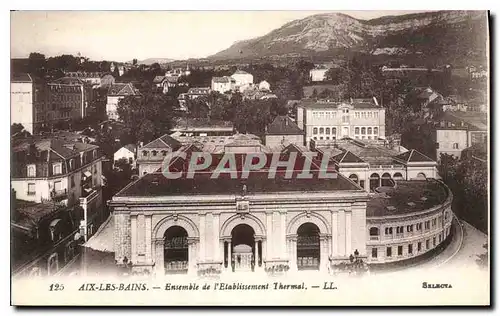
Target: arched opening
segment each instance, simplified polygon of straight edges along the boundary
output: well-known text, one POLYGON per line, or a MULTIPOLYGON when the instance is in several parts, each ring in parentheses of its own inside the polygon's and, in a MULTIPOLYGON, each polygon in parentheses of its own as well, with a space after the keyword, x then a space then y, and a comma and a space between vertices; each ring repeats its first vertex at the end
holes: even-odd
POLYGON ((297 233, 297 264, 298 270, 319 270, 320 264, 320 241, 319 236, 320 230, 315 224, 311 223, 304 223, 298 228, 297 233))
POLYGON ((394 186, 394 183, 392 179, 390 174, 388 173, 384 173, 382 176, 381 182, 381 186, 387 186, 391 187, 394 186))
POLYGON ((254 229, 250 226, 246 224, 239 224, 232 229, 231 236, 231 243, 232 247, 231 252, 231 266, 233 271, 253 271, 255 267, 255 233, 254 229))
POLYGON ((376 227, 371 227, 369 231, 370 239, 371 240, 378 240, 379 236, 379 229, 376 227))
POLYGON ((187 273, 188 269, 188 264, 189 260, 188 253, 188 243, 187 239, 188 235, 187 231, 183 228, 179 226, 173 226, 168 228, 164 235, 164 266, 166 274, 172 274, 187 273))
POLYGON ((382 184, 380 182, 380 177, 377 173, 373 173, 370 177, 370 191, 373 191, 382 184))
POLYGON ((397 180, 403 180, 403 177, 401 173, 398 172, 394 174, 394 179, 397 180))
POLYGON ((349 179, 353 181, 354 182, 358 183, 358 176, 355 174, 351 174, 349 177, 349 179))
POLYGON ((426 180, 426 175, 423 173, 418 173, 417 175, 417 179, 420 180, 426 180))

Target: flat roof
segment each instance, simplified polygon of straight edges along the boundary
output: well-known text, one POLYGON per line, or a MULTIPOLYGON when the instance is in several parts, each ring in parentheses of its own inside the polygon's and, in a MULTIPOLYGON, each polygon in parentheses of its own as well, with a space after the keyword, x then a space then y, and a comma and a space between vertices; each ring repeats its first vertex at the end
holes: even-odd
POLYGON ((117 194, 116 197, 166 196, 177 195, 209 195, 220 194, 224 195, 241 194, 244 184, 247 188, 247 195, 262 193, 281 192, 309 192, 332 191, 347 191, 349 190, 362 192, 363 190, 340 174, 334 179, 297 179, 295 176, 290 179, 284 178, 284 172, 279 170, 273 179, 268 179, 268 171, 262 171, 251 172, 248 179, 231 179, 228 174, 223 174, 217 179, 210 179, 211 173, 196 173, 193 179, 188 179, 184 178, 172 180, 167 178, 161 173, 154 173, 148 174, 140 178, 117 194))
POLYGON ((383 193, 373 194, 367 204, 366 217, 378 217, 399 215, 403 215, 426 210, 445 202, 448 197, 448 190, 443 184, 435 180, 411 180, 407 181, 396 181, 396 188, 391 188, 385 187, 383 193))

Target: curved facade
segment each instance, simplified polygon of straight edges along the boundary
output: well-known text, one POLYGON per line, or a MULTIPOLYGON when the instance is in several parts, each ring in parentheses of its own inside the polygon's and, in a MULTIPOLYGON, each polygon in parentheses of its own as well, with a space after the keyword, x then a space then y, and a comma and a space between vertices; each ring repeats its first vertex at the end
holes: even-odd
MULTIPOLYGON (((367 245, 368 263, 385 263, 406 260, 422 255, 435 248, 446 240, 450 233, 453 214, 451 209, 452 195, 451 191, 443 184, 439 183, 446 192, 446 197, 443 202, 429 208, 413 212, 411 211, 398 215, 367 216, 366 222, 367 245)), ((416 206, 414 202, 409 202, 407 207, 410 209, 416 206)))

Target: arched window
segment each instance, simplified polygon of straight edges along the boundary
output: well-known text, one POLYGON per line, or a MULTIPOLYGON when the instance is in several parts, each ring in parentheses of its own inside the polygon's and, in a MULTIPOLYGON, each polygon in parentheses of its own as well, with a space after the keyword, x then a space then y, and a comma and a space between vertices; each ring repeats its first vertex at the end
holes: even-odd
POLYGON ((322 126, 319 130, 320 135, 321 134, 324 134, 324 129, 322 126))
POLYGON ((367 129, 367 134, 371 135, 372 133, 372 129, 373 128, 369 127, 367 129))
POLYGON ((156 156, 157 155, 157 151, 155 150, 152 151, 152 156, 156 156))
POLYGON ((28 177, 35 177, 36 175, 36 169, 35 165, 29 165, 27 169, 27 173, 28 177))
POLYGON ((382 179, 381 184, 383 186, 394 186, 394 183, 392 179, 390 174, 389 173, 385 173, 382 175, 382 179))
POLYGON ((311 223, 304 223, 298 228, 297 233, 297 265, 299 270, 319 270, 320 263, 321 257, 319 229, 315 224, 311 223))
POLYGON ((315 127, 313 129, 313 134, 318 134, 318 129, 319 128, 315 127))
POLYGON ((371 227, 369 231, 371 237, 372 236, 378 236, 379 234, 379 229, 376 227, 371 227))
POLYGON ((355 174, 351 174, 349 177, 349 179, 353 181, 354 182, 358 183, 358 176, 355 174))
POLYGON ((458 143, 453 143, 453 149, 458 149, 459 147, 458 143))
POLYGON ((379 128, 375 127, 373 129, 373 134, 377 135, 378 133, 378 129, 379 128))
POLYGON ((163 156, 166 156, 167 155, 167 151, 163 150, 162 153, 163 156))
POLYGON ((380 186, 381 186, 380 180, 380 176, 376 173, 373 173, 370 177, 370 190, 373 191, 380 186))
POLYGON ((417 179, 421 180, 425 180, 426 179, 426 175, 423 173, 418 173, 417 175, 417 179))
POLYGON ((332 129, 332 135, 336 135, 337 133, 337 131, 335 127, 333 128, 332 129))
POLYGON ((398 180, 402 180, 403 178, 402 174, 398 172, 394 174, 394 179, 398 180))
POLYGON ((325 130, 325 134, 330 135, 330 128, 327 127, 325 130))
POLYGON ((179 226, 173 226, 168 228, 164 236, 164 263, 165 273, 187 273, 188 269, 189 256, 188 251, 188 235, 187 231, 183 228, 179 226))
POLYGON ((360 131, 359 127, 355 127, 355 134, 359 134, 360 132, 360 131))
POLYGON ((148 155, 148 151, 143 151, 142 153, 144 157, 147 157, 148 155))
POLYGON ((361 129, 361 134, 364 135, 366 134, 366 129, 367 128, 363 127, 361 129))

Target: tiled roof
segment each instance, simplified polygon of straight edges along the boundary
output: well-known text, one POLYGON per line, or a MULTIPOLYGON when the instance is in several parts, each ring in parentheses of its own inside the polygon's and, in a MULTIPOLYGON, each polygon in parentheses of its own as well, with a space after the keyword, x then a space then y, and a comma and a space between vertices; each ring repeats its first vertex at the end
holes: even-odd
POLYGON ((138 93, 137 89, 135 89, 131 83, 116 83, 118 84, 113 84, 109 86, 108 92, 108 96, 122 96, 137 95, 138 93))
POLYGON ((181 143, 172 137, 166 134, 162 136, 141 147, 141 149, 146 148, 170 148, 173 150, 177 150, 180 146, 181 148, 181 143))
POLYGON ((26 73, 11 73, 11 82, 33 82, 33 80, 30 74, 26 73))
POLYGON ((38 140, 31 138, 27 138, 29 139, 24 139, 17 143, 13 145, 12 150, 13 152, 24 151, 28 149, 30 145, 34 144, 38 151, 49 151, 51 154, 51 158, 55 159, 68 158, 73 157, 79 155, 78 151, 71 150, 63 145, 65 145, 63 141, 52 139, 44 139, 38 140))
POLYGON ((85 85, 86 83, 82 80, 80 78, 72 77, 62 77, 64 78, 60 78, 51 82, 51 84, 57 84, 74 85, 85 85))
POLYGON ((364 161, 360 158, 351 152, 350 151, 346 151, 344 152, 339 154, 333 157, 333 159, 339 163, 364 163, 364 161))
POLYGON ((211 90, 210 88, 190 88, 188 91, 189 94, 209 94, 211 90))
POLYGON ((103 252, 114 252, 114 238, 113 240, 114 232, 114 216, 110 214, 110 216, 101 226, 98 230, 84 245, 86 247, 95 250, 103 252))
POLYGON ((281 116, 281 115, 275 118, 272 123, 267 126, 266 135, 303 135, 304 133, 291 118, 285 115, 281 116))
POLYGON ((356 103, 353 99, 353 102, 337 102, 322 100, 315 101, 309 100, 302 100, 298 105, 306 108, 319 109, 336 109, 344 105, 352 106, 355 109, 384 108, 374 103, 373 101, 369 102, 361 101, 363 102, 357 101, 356 103))
POLYGON ((247 72, 242 70, 238 70, 232 75, 237 74, 243 74, 248 75, 251 74, 247 72))
POLYGON ((233 78, 226 76, 222 77, 214 77, 212 78, 212 82, 220 83, 224 83, 235 82, 235 80, 233 78))
POLYGON ((137 147, 133 144, 128 144, 124 146, 122 146, 132 152, 135 152, 136 148, 137 147))
POLYGON ((394 158, 407 162, 435 162, 432 159, 417 151, 418 150, 411 149, 413 150, 408 151, 397 156, 394 158))

